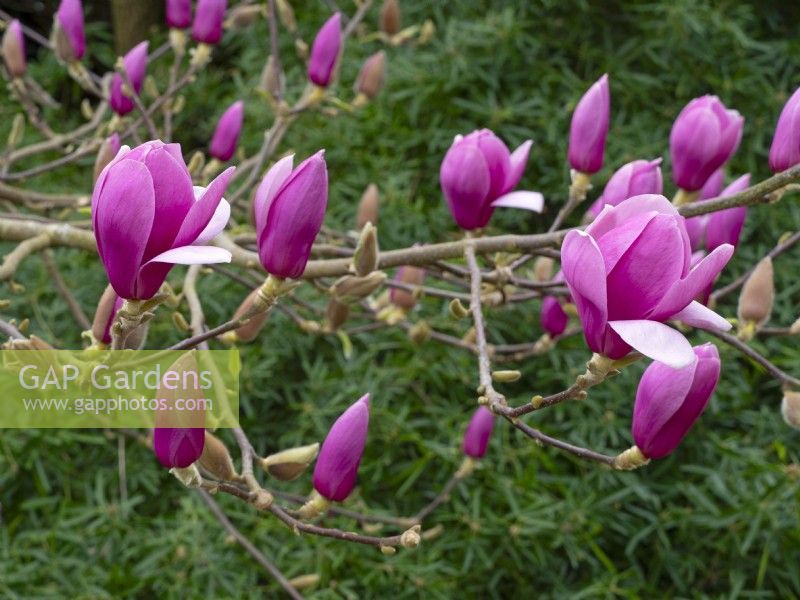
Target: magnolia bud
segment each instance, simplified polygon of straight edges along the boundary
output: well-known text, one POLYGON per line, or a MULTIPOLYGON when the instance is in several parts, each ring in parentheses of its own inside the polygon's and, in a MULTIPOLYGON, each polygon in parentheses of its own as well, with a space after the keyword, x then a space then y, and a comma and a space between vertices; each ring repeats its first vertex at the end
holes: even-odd
POLYGON ((533 272, 534 280, 542 283, 551 281, 555 262, 553 258, 542 256, 538 256, 534 263, 533 272))
POLYGON ((356 249, 355 250, 353 264, 356 274, 363 277, 368 275, 377 269, 379 264, 379 252, 377 232, 376 228, 369 222, 363 226, 356 249))
MULTIPOLYGON (((414 286, 421 286, 424 281, 426 272, 424 269, 412 266, 402 266, 398 271, 395 277, 396 281, 414 286)), ((390 291, 390 299, 393 304, 405 310, 409 310, 413 309, 417 302, 418 294, 399 288, 392 288, 390 291)))
POLYGON ((292 33, 295 33, 297 29, 296 19, 295 18, 293 9, 287 0, 277 0, 276 5, 279 18, 288 31, 292 33))
POLYGON ((330 291, 335 298, 343 302, 352 302, 360 300, 368 296, 381 286, 383 282, 386 278, 386 274, 380 271, 374 271, 368 275, 363 277, 351 276, 344 276, 335 282, 330 291))
POLYGON ((786 389, 784 393, 781 406, 781 411, 783 418, 787 425, 796 429, 800 429, 800 392, 786 389))
POLYGON ((25 42, 21 24, 15 19, 8 24, 2 38, 1 47, 3 60, 10 75, 14 78, 22 77, 25 74, 27 66, 25 52, 25 42))
POLYGON ((339 301, 334 298, 331 298, 326 309, 326 323, 328 328, 332 331, 337 331, 346 321, 349 315, 350 310, 348 305, 339 301))
POLYGON ((274 56, 270 55, 267 60, 262 70, 260 80, 260 86, 271 98, 276 99, 280 97, 284 87, 283 74, 278 70, 276 61, 274 56))
POLYGON ((288 449, 268 456, 261 461, 262 467, 272 476, 282 481, 290 481, 295 479, 305 471, 310 464, 317 456, 320 446, 318 442, 314 444, 288 449))
POLYGON ((738 317, 743 327, 749 323, 753 329, 757 330, 769 320, 774 300, 774 285, 772 259, 768 256, 759 262, 744 284, 739 298, 738 311, 738 317))
POLYGON ((121 301, 111 285, 109 284, 104 291, 97 305, 91 329, 92 337, 98 342, 107 344, 111 342, 110 333, 111 325, 117 311, 121 305, 121 301))
POLYGON ((357 94, 361 95, 370 100, 374 99, 383 87, 386 73, 386 56, 384 51, 379 51, 368 58, 363 65, 354 86, 354 90, 357 94))
POLYGON ((401 25, 401 15, 398 0, 384 0, 381 10, 380 17, 380 29, 386 34, 391 36, 396 34, 400 31, 401 25))
POLYGON ((224 443, 211 433, 206 430, 204 447, 199 460, 200 464, 210 473, 218 479, 223 481, 234 480, 237 476, 230 453, 224 443))
MULTIPOLYGON (((230 342, 239 341, 247 343, 253 341, 258 335, 265 324, 269 313, 262 311, 253 316, 241 326, 233 332, 228 332, 233 335, 226 334, 225 340, 230 342)), ((259 290, 255 289, 247 296, 234 313, 233 319, 239 319, 251 309, 258 295, 259 290)))
POLYGON ((240 30, 245 29, 254 23, 257 19, 263 15, 263 7, 259 5, 239 5, 231 10, 227 19, 224 24, 225 29, 240 30))
POLYGON ((368 221, 377 226, 378 222, 380 199, 378 187, 374 183, 370 183, 364 192, 360 200, 356 217, 356 225, 360 231, 368 221))
POLYGON ((500 383, 509 383, 514 382, 520 379, 521 375, 520 371, 514 370, 499 370, 497 371, 493 371, 491 374, 493 380, 500 383))
POLYGON ((94 165, 94 181, 96 182, 101 172, 116 156, 121 146, 120 138, 118 134, 114 133, 103 142, 100 147, 94 165))
POLYGON ((52 29, 50 41, 54 52, 58 60, 63 63, 67 63, 72 62, 76 58, 70 41, 64 30, 56 18, 52 29))

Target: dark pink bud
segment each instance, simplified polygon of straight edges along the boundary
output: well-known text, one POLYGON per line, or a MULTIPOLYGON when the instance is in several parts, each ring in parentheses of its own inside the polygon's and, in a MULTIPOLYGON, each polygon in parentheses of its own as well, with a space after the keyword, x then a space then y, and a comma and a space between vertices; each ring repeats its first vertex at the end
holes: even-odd
POLYGON ((735 153, 741 139, 744 121, 743 117, 735 110, 728 110, 716 96, 707 95, 693 100, 683 109, 674 122, 670 136, 670 150, 673 180, 682 189, 688 191, 696 191, 701 189, 712 174, 724 164, 735 153))
POLYGON ((297 278, 302 275, 309 257, 313 243, 321 227, 327 206, 328 194, 327 168, 323 149, 307 159, 293 170, 293 154, 281 159, 267 172, 256 192, 253 207, 260 260, 266 271, 274 276, 284 278, 297 278))
POLYGON ((577 171, 588 174, 593 174, 600 170, 603 164, 605 144, 610 122, 610 93, 608 79, 608 75, 604 74, 583 96, 574 110, 571 123, 570 131, 568 157, 570 165, 577 171))
POLYGON ((243 123, 244 113, 244 103, 241 101, 237 101, 230 106, 223 114, 218 123, 215 130, 210 144, 209 151, 210 155, 219 160, 224 162, 229 160, 235 153, 237 146, 243 123))
POLYGON ((342 43, 341 14, 337 12, 326 21, 315 37, 311 50, 308 66, 308 77, 311 82, 320 87, 327 87, 331 82, 338 61, 342 43))
POLYGON ((664 457, 673 452, 705 408, 718 382, 721 368, 718 352, 713 344, 707 343, 693 349, 696 360, 686 367, 675 369, 658 362, 652 363, 643 374, 638 387, 633 415, 632 432, 635 443, 647 458, 656 459, 664 457))
POLYGON ((483 458, 487 450, 487 447, 490 440, 494 425, 495 418, 492 412, 484 406, 479 406, 471 418, 463 439, 462 449, 464 454, 470 457, 477 459, 483 458))
POLYGON ((85 54, 86 47, 83 10, 81 0, 61 0, 56 16, 55 26, 61 31, 56 33, 56 37, 63 39, 66 45, 57 44, 61 60, 67 61, 72 60, 80 60, 85 54))
POLYGON ((798 88, 786 103, 782 110, 777 123, 769 154, 769 161, 770 169, 776 173, 787 169, 800 163, 800 88, 798 88))
POLYGON ((366 394, 351 406, 338 418, 329 431, 321 447, 314 470, 313 483, 315 490, 328 500, 340 502, 347 498, 355 486, 358 470, 366 442, 369 422, 369 394, 366 394))
POLYGON ((24 34, 20 22, 15 19, 7 27, 2 39, 2 56, 7 69, 9 73, 12 77, 22 77, 25 73, 27 67, 24 34))
MULTIPOLYGON (((706 228, 706 246, 710 252, 722 245, 727 244, 737 247, 747 214, 747 206, 742 206, 715 212, 708 215, 708 220, 706 228)), ((750 174, 745 174, 734 181, 721 192, 721 197, 727 197, 739 193, 750 186, 750 174)))
POLYGON ((192 7, 191 0, 166 0, 166 23, 170 28, 181 29, 186 29, 192 24, 192 7))
POLYGON ((563 333, 568 322, 568 316, 562 308, 559 299, 554 296, 545 296, 542 301, 540 316, 540 322, 543 329, 554 339, 563 333))
MULTIPOLYGON (((125 70, 136 94, 138 95, 143 85, 147 66, 149 42, 145 41, 132 48, 125 56, 123 60, 125 70)), ((135 106, 133 100, 123 92, 124 81, 122 75, 116 72, 112 79, 110 95, 110 104, 112 108, 118 115, 123 116, 131 112, 135 106)))
POLYGON ((199 0, 197 4, 192 30, 192 38, 197 42, 210 45, 214 45, 218 43, 222 37, 224 16, 227 5, 227 0, 199 0))
POLYGON ((590 208, 588 212, 592 217, 596 217, 605 205, 616 206, 621 202, 631 197, 642 194, 661 194, 663 190, 662 176, 660 166, 662 159, 658 158, 652 161, 638 160, 628 163, 616 171, 609 180, 602 194, 590 208))

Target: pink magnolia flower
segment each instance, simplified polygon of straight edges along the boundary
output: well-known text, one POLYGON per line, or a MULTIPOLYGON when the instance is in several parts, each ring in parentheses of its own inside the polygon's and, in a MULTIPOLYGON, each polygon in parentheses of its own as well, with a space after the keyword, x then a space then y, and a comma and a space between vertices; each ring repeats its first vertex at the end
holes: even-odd
POLYGON ((227 5, 227 0, 198 0, 194 21, 192 27, 192 37, 196 42, 211 45, 215 45, 220 41, 223 31, 223 22, 227 5))
POLYGON ((27 67, 24 34, 20 22, 15 19, 10 22, 3 35, 2 40, 2 57, 9 73, 14 78, 21 77, 25 74, 27 67))
POLYGON ((595 173, 601 169, 603 164, 605 144, 610 122, 610 93, 608 79, 608 75, 604 74, 598 81, 591 86, 578 103, 573 113, 570 130, 568 157, 571 167, 577 171, 588 174, 595 173))
POLYGON ((307 159, 293 170, 293 154, 285 157, 274 164, 264 177, 256 192, 253 207, 260 261, 267 272, 277 277, 296 278, 302 275, 311 252, 312 245, 321 227, 327 206, 328 192, 327 168, 323 149, 307 159))
MULTIPOLYGON (((741 206, 711 213, 708 217, 705 235, 705 242, 708 250, 712 251, 721 246, 727 244, 737 247, 748 211, 746 206, 741 206)), ((727 197, 739 193, 750 186, 750 174, 748 173, 735 180, 721 192, 720 197, 727 197)))
POLYGON ((495 418, 492 412, 486 406, 479 406, 471 418, 463 439, 462 450, 466 456, 477 459, 481 459, 485 454, 490 440, 494 425, 495 418))
POLYGON ((230 205, 221 197, 235 169, 230 168, 221 174, 206 188, 194 187, 182 156, 179 144, 165 144, 160 141, 149 141, 133 149, 123 146, 118 155, 102 171, 95 185, 92 200, 92 219, 99 253, 111 284, 118 295, 126 299, 149 299, 156 293, 174 264, 201 264, 229 262, 232 256, 226 249, 205 245, 224 228, 230 215, 230 205))
POLYGON ((339 57, 342 43, 341 14, 337 12, 325 22, 317 34, 313 42, 308 64, 308 78, 314 84, 323 88, 328 86, 332 80, 339 57))
POLYGON ((84 56, 86 48, 83 9, 81 0, 61 0, 55 19, 54 26, 60 31, 56 33, 57 38, 61 36, 66 43, 63 47, 57 44, 57 50, 60 54, 60 58, 65 61, 74 60, 79 60, 84 56))
POLYGON ((728 110, 717 96, 707 95, 690 101, 678 116, 673 125, 670 136, 670 151, 672 163, 672 174, 674 182, 681 188, 688 191, 696 191, 701 189, 711 175, 725 163, 735 152, 741 140, 744 121, 743 117, 735 110, 728 110))
POLYGON ((210 155, 219 160, 224 162, 230 160, 236 150, 243 123, 244 113, 244 105, 243 101, 237 101, 230 106, 222 115, 215 129, 209 148, 210 155))
MULTIPOLYGON (((149 42, 145 41, 132 48, 125 56, 123 60, 125 70, 136 94, 138 95, 143 85, 147 66, 149 42)), ((122 75, 115 73, 111 82, 110 97, 110 104, 112 108, 118 115, 123 116, 131 112, 135 106, 133 100, 123 92, 124 81, 122 75)))
POLYGON ((565 331, 569 317, 564 311, 558 298, 554 296, 545 296, 542 301, 540 316, 540 323, 543 329, 554 339, 559 336, 565 331))
POLYGON ((624 165, 611 176, 602 194, 591 206, 587 213, 594 219, 601 211, 604 205, 616 206, 621 202, 633 196, 644 194, 661 194, 663 190, 663 184, 660 166, 663 159, 659 158, 651 161, 643 160, 635 160, 624 165))
MULTIPOLYGON (((691 246, 693 251, 700 249, 703 245, 705 241, 705 234, 709 216, 708 214, 686 219, 686 227, 689 235, 691 246)), ((715 198, 720 195, 724 182, 724 168, 719 168, 712 174, 701 189, 697 201, 715 198)))
POLYGON ((355 486, 358 470, 365 446, 369 422, 369 394, 366 394, 351 406, 338 418, 329 431, 322 445, 316 463, 313 476, 313 484, 316 491, 328 500, 340 502, 347 498, 355 486))
POLYGON ((461 228, 468 230, 484 227, 490 219, 495 207, 521 208, 541 212, 543 205, 543 196, 537 192, 521 191, 512 192, 522 176, 526 165, 532 141, 528 140, 511 153, 501 139, 488 129, 483 129, 464 136, 456 136, 441 165, 440 172, 440 185, 454 219, 461 228))
POLYGON ((717 349, 713 344, 707 343, 693 349, 694 360, 684 368, 676 369, 659 362, 652 363, 642 376, 637 391, 632 424, 632 433, 635 443, 646 457, 652 459, 662 458, 673 452, 705 409, 719 379, 721 365, 717 349))
POLYGON ((782 110, 777 123, 769 154, 769 161, 770 169, 776 173, 787 169, 800 163, 800 88, 798 88, 788 100, 782 110))
POLYGON ((683 218, 665 197, 657 195, 641 195, 628 200, 615 207, 606 206, 598 217, 585 231, 573 230, 568 233, 562 246, 562 267, 564 276, 581 319, 587 344, 592 351, 614 359, 622 358, 633 348, 647 356, 676 368, 684 367, 694 359, 691 347, 682 334, 662 323, 675 318, 695 327, 728 330, 731 326, 727 321, 694 299, 717 275, 731 257, 734 248, 725 243, 702 260, 694 269, 690 269, 691 251, 683 218))
POLYGON ((187 29, 192 23, 192 5, 191 0, 166 0, 166 22, 168 27, 178 29, 187 29))

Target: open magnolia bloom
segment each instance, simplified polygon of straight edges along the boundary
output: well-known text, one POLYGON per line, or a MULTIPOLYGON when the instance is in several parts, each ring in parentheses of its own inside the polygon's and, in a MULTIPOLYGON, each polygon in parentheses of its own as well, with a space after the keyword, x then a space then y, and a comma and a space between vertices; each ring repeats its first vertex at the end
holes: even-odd
POLYGON ((629 199, 615 207, 606 206, 597 218, 585 231, 573 230, 566 236, 562 248, 562 270, 579 314, 587 343, 592 351, 614 359, 622 358, 634 349, 651 358, 675 368, 685 367, 695 359, 692 347, 682 334, 663 324, 669 320, 677 320, 699 328, 727 330, 732 326, 726 320, 694 299, 711 284, 733 254, 733 246, 724 243, 691 268, 691 249, 684 219, 664 196, 656 195, 641 195, 629 199))
POLYGON ((179 144, 165 144, 160 141, 149 141, 133 149, 123 146, 115 158, 104 168, 96 182, 92 198, 92 220, 99 254, 114 290, 123 299, 148 299, 155 295, 174 264, 204 264, 230 262, 231 254, 227 250, 206 244, 225 228, 230 215, 230 206, 222 196, 234 170, 230 168, 221 174, 206 188, 194 186, 182 156, 179 144))

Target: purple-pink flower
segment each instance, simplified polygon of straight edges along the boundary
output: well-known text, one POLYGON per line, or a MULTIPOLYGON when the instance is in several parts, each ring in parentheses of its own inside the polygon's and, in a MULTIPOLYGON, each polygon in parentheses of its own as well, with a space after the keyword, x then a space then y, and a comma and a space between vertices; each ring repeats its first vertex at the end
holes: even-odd
POLYGON ((582 173, 589 174, 595 173, 601 169, 603 164, 605 144, 610 122, 610 95, 608 75, 604 74, 600 79, 591 86, 578 103, 573 113, 570 129, 568 159, 572 168, 582 173))
MULTIPOLYGON (((686 226, 691 245, 693 251, 699 250, 705 242, 705 234, 709 216, 710 215, 706 214, 686 219, 686 226)), ((724 184, 724 168, 719 168, 708 179, 701 189, 697 200, 698 202, 704 200, 718 197, 724 184)))
POLYGON ((304 161, 293 170, 293 154, 285 157, 274 164, 263 178, 256 192, 253 206, 260 262, 267 272, 280 278, 296 278, 302 275, 311 252, 312 245, 321 227, 327 206, 328 192, 327 168, 323 149, 304 161))
MULTIPOLYGON (((125 56, 123 60, 125 70, 135 92, 138 96, 144 81, 148 59, 148 52, 149 42, 145 41, 132 48, 125 56)), ((110 106, 118 115, 123 116, 131 112, 135 106, 133 100, 123 92, 124 80, 120 73, 115 73, 111 82, 110 97, 110 106)))
POLYGON ((694 300, 714 279, 731 257, 734 247, 725 244, 713 251, 694 268, 690 270, 691 250, 683 218, 665 197, 657 195, 642 195, 629 199, 615 207, 606 206, 598 217, 585 231, 573 230, 568 233, 562 246, 562 270, 583 325, 586 342, 592 351, 614 359, 622 358, 633 348, 647 356, 676 368, 684 367, 694 359, 691 347, 682 334, 662 323, 675 318, 695 327, 727 330, 731 326, 726 320, 694 300))
POLYGON ((593 219, 600 213, 604 205, 616 206, 621 202, 633 196, 644 194, 661 194, 663 190, 663 184, 660 166, 663 159, 659 158, 651 161, 643 160, 635 160, 624 165, 611 176, 602 194, 591 206, 587 212, 593 219))
POLYGON ((219 120, 210 143, 209 150, 210 155, 219 160, 224 162, 230 160, 236 150, 243 123, 244 113, 244 104, 241 100, 232 104, 223 114, 219 120))
POLYGON ((537 192, 521 191, 512 192, 521 178, 526 165, 532 141, 528 139, 511 154, 501 139, 488 129, 483 129, 464 136, 456 136, 440 167, 440 185, 454 219, 461 228, 468 230, 484 227, 490 219, 496 206, 522 208, 539 212, 543 209, 543 196, 537 192))
POLYGON ((674 182, 682 189, 690 192, 700 190, 711 175, 725 163, 735 152, 741 140, 744 121, 743 117, 735 110, 728 110, 717 96, 707 95, 690 101, 678 116, 673 125, 670 136, 670 152, 672 163, 672 174, 674 182))
POLYGON ((222 196, 235 168, 230 168, 221 174, 206 188, 192 186, 192 180, 182 156, 179 144, 165 144, 160 141, 149 141, 133 149, 123 146, 118 155, 102 171, 95 185, 92 200, 92 219, 99 254, 111 284, 118 295, 126 299, 149 299, 156 293, 174 264, 205 264, 231 261, 231 254, 220 247, 204 245, 225 228, 230 214, 230 206, 222 196))
POLYGON ((20 23, 16 18, 10 22, 3 35, 2 40, 2 57, 9 73, 14 78, 21 77, 25 74, 27 66, 24 34, 20 23))
POLYGON ((540 323, 542 327, 553 340, 562 334, 566 328, 569 318, 561 306, 559 298, 554 296, 545 296, 542 301, 540 316, 540 323))
POLYGON ((492 412, 486 406, 479 406, 473 415, 466 430, 463 440, 462 447, 462 451, 466 456, 477 459, 482 459, 486 452, 488 444, 490 440, 494 425, 495 418, 492 412))
POLYGON ((800 87, 792 95, 783 107, 777 123, 769 154, 769 161, 770 169, 776 173, 787 169, 800 163, 800 87))
POLYGON ((175 428, 155 427, 153 433, 153 444, 154 452, 161 465, 167 468, 185 468, 197 461, 203 452, 205 439, 205 428, 175 428))
POLYGON ((61 60, 79 60, 85 55, 86 45, 84 27, 84 20, 82 4, 81 0, 61 0, 55 19, 55 26, 60 29, 61 34, 68 47, 62 47, 57 44, 57 50, 60 54, 61 60))
POLYGON ((308 78, 314 84, 320 87, 327 87, 332 80, 339 57, 342 43, 341 14, 337 12, 327 20, 320 29, 313 42, 308 63, 308 78))
POLYGON ((316 463, 313 476, 313 484, 316 491, 328 500, 340 502, 347 498, 355 486, 358 470, 366 442, 369 422, 369 394, 366 394, 351 406, 338 418, 329 431, 322 445, 316 463))
POLYGON ((648 459, 660 459, 673 452, 705 409, 719 379, 721 366, 717 348, 708 342, 693 349, 694 360, 683 368, 675 369, 659 362, 652 363, 642 376, 637 391, 632 424, 632 434, 636 445, 648 459))
POLYGON ((166 22, 169 27, 176 29, 187 29, 192 23, 192 7, 191 0, 166 0, 166 22))
POLYGON ((196 42, 211 45, 215 45, 221 40, 223 29, 223 22, 227 5, 227 0, 199 0, 197 4, 194 20, 192 27, 192 37, 196 42))
MULTIPOLYGON (((748 210, 745 205, 711 213, 708 217, 705 235, 705 242, 708 250, 712 251, 721 246, 727 244, 737 247, 747 214, 748 210)), ((750 186, 750 173, 740 176, 721 192, 720 197, 727 197, 739 193, 750 186)))

